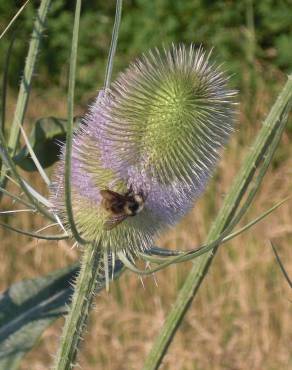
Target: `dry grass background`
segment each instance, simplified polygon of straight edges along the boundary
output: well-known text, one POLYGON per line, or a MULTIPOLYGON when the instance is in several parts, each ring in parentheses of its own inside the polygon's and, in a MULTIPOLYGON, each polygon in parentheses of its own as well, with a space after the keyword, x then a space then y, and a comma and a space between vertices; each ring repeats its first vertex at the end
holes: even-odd
MULTIPOLYGON (((282 276, 269 246, 269 239, 274 241, 289 273, 292 277, 292 202, 289 201, 259 225, 221 248, 195 300, 170 347, 161 369, 182 370, 287 370, 292 368, 292 306, 291 291, 282 276)), ((112 285, 109 293, 102 292, 96 299, 96 307, 91 315, 86 338, 78 361, 84 370, 139 370, 148 351, 183 283, 191 263, 171 267, 144 280, 144 288, 137 276, 128 272, 112 285)), ((160 238, 158 245, 171 248, 189 249, 203 242, 209 227, 257 131, 275 97, 265 93, 261 90, 255 100, 253 115, 256 120, 249 124, 241 112, 239 129, 234 136, 206 193, 187 217, 176 227, 160 238)), ((0 253, 0 288, 4 289, 13 282, 47 273, 57 268, 65 266, 78 258, 79 251, 62 242, 57 243, 39 242, 0 229, 1 244, 0 253)), ((275 163, 269 171, 259 194, 244 221, 246 222, 292 192, 292 147, 287 132, 283 138, 275 163)), ((56 351, 63 319, 59 321, 46 331, 33 351, 26 356, 22 364, 21 370, 47 370, 56 351)), ((47 115, 66 116, 65 98, 39 96, 33 94, 28 115, 28 120, 47 115)), ((39 216, 34 217, 23 215, 11 219, 13 224, 34 231, 45 224, 39 216)), ((11 201, 4 199, 0 209, 11 209, 11 201)), ((12 113, 15 99, 10 98, 9 107, 12 113)), ((33 175, 30 180, 41 187, 33 175)), ((241 111, 247 108, 242 104, 241 111)))

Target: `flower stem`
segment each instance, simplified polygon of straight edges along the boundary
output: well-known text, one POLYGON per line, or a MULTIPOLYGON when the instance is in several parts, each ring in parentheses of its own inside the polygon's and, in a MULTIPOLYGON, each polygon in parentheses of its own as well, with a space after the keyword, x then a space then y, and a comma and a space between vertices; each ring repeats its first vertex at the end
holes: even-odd
POLYGON ((116 3, 116 11, 114 25, 113 29, 111 42, 107 65, 106 68, 104 85, 105 89, 109 89, 110 87, 112 71, 113 66, 113 62, 116 50, 119 33, 122 11, 122 0, 117 0, 116 3))
POLYGON ((68 370, 73 368, 77 353, 82 333, 84 331, 89 313, 90 307, 103 271, 103 261, 101 255, 101 250, 99 245, 92 243, 85 246, 81 262, 81 267, 79 275, 76 282, 70 310, 65 322, 59 348, 54 367, 55 370, 68 370))
MULTIPOLYGON (((292 76, 289 76, 286 84, 279 95, 277 100, 272 108, 261 129, 236 178, 214 223, 207 238, 208 242, 215 240, 226 227, 234 215, 244 195, 247 188, 251 182, 257 166, 264 158, 275 136, 284 129, 287 119, 287 112, 291 106, 292 100, 292 76)), ((203 281, 206 276, 217 249, 217 247, 198 258, 188 276, 159 334, 156 339, 150 352, 146 359, 143 370, 153 370, 158 368, 183 318, 191 304, 203 281)))
POLYGON ((68 91, 68 97, 67 95, 68 103, 68 117, 66 138, 65 161, 65 176, 64 180, 65 184, 65 203, 67 216, 71 231, 76 241, 80 244, 86 244, 86 242, 79 233, 76 226, 74 218, 72 205, 71 182, 71 174, 72 152, 73 130, 74 108, 74 99, 75 87, 76 69, 77 59, 78 41, 79 27, 81 11, 81 6, 82 0, 76 0, 75 12, 74 19, 72 40, 69 72, 68 91))

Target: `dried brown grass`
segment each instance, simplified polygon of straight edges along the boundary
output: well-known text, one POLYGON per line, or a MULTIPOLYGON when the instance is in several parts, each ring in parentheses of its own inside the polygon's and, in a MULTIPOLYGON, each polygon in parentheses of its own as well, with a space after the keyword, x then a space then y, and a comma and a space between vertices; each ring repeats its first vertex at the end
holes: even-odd
MULTIPOLYGON (((269 240, 274 239, 288 271, 292 277, 292 207, 289 201, 256 227, 221 248, 193 304, 180 327, 161 368, 174 370, 263 370, 287 370, 292 368, 291 344, 292 340, 292 312, 291 291, 282 276, 269 246, 269 240)), ((111 286, 110 294, 102 292, 96 299, 96 305, 91 317, 79 360, 82 370, 136 370, 141 369, 145 357, 168 312, 171 307, 191 265, 191 263, 171 267, 156 275, 157 285, 153 277, 144 280, 144 289, 137 275, 127 273, 111 286)), ((166 233, 157 245, 189 249, 203 242, 209 227, 243 159, 272 98, 261 95, 258 99, 257 110, 258 120, 254 126, 244 127, 244 122, 233 139, 206 194, 197 204, 193 211, 175 228, 166 233)), ((1 230, 0 268, 1 290, 16 281, 46 273, 76 260, 78 253, 63 242, 56 243, 38 242, 1 230)), ((291 193, 292 163, 289 136, 285 134, 282 141, 284 154, 279 162, 268 174, 253 206, 245 218, 245 222, 291 193)), ((35 349, 25 357, 21 370, 47 370, 58 345, 62 319, 45 332, 35 349)), ((65 105, 59 99, 51 99, 47 107, 38 97, 34 97, 35 104, 29 113, 30 118, 51 114, 49 106, 61 115, 65 115, 65 105), (44 110, 40 114, 39 107, 44 110)), ((22 215, 12 220, 14 224, 33 230, 43 225, 42 219, 22 215)), ((1 208, 9 208, 12 204, 5 200, 1 208)))

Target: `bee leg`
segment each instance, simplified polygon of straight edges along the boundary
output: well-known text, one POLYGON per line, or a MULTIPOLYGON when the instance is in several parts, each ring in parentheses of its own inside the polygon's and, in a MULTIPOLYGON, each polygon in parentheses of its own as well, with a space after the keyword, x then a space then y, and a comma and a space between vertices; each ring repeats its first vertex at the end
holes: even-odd
POLYGON ((129 189, 126 194, 128 196, 133 193, 133 187, 131 183, 129 189))

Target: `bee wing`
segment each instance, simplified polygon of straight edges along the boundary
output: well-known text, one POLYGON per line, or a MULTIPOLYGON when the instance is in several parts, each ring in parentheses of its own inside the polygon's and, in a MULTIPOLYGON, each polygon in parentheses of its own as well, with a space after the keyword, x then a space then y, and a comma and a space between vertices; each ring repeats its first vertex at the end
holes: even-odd
POLYGON ((107 189, 105 190, 100 190, 100 193, 102 197, 106 200, 110 201, 119 200, 124 201, 125 199, 126 198, 122 195, 116 192, 107 189))
POLYGON ((105 222, 104 227, 105 230, 110 230, 117 226, 119 224, 127 218, 128 216, 124 214, 119 214, 121 215, 114 215, 112 216, 105 222))

